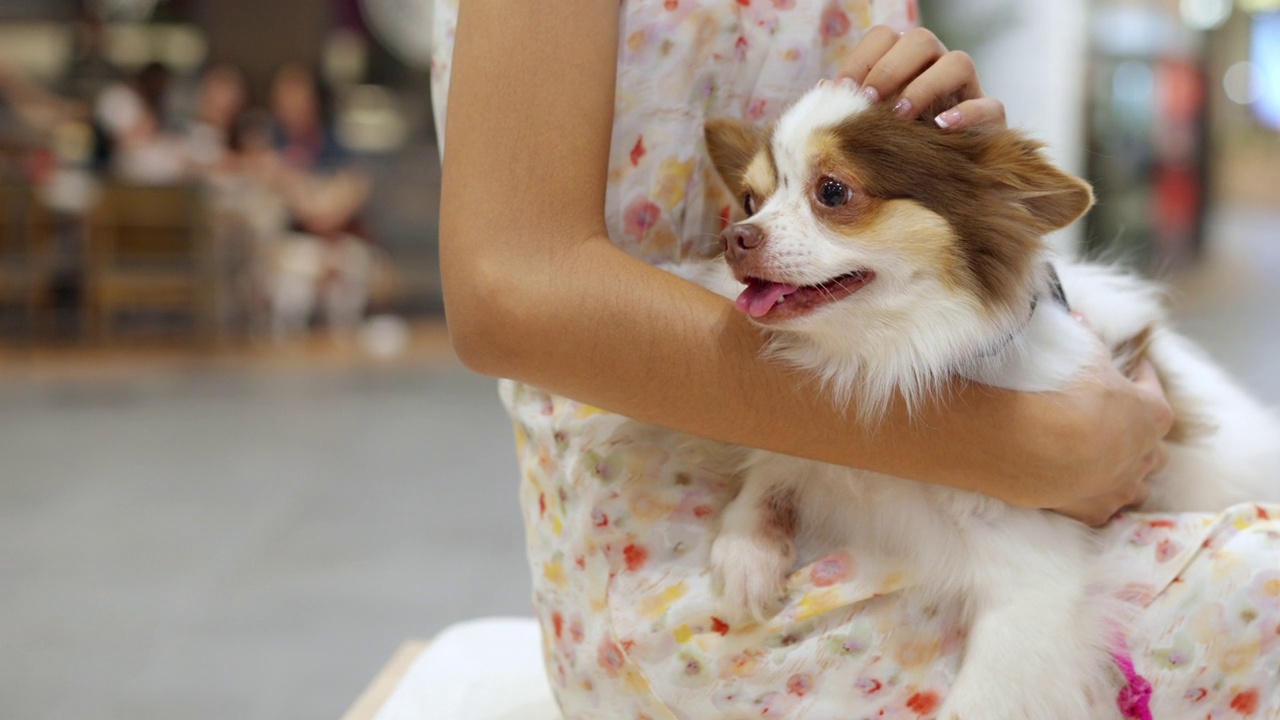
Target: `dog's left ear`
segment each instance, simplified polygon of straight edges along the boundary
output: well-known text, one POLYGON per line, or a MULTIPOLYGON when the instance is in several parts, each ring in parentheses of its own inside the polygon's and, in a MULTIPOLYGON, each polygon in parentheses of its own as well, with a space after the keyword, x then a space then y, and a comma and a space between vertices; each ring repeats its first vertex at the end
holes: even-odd
POLYGON ((709 153, 714 165, 724 182, 735 192, 742 181, 745 171, 765 140, 765 134, 762 129, 745 121, 731 118, 710 119, 703 129, 709 153))
POLYGON ((1008 191, 1012 201, 1026 209, 1044 233, 1068 226, 1086 213, 1094 203, 1094 195, 1088 183, 1057 168, 1043 154, 1041 144, 1020 136, 1015 132, 1000 133, 988 149, 988 156, 983 164, 993 172, 995 183, 1008 191))

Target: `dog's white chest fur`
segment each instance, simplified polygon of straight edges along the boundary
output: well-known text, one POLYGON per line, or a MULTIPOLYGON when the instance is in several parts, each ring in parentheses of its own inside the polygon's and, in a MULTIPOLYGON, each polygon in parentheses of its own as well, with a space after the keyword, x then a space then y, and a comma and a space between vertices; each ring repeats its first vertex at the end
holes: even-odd
MULTIPOLYGON (((753 450, 742 467, 743 489, 724 512, 710 561, 728 611, 739 609, 757 617, 770 616, 785 600, 785 577, 796 565, 841 548, 903 569, 910 592, 965 608, 971 625, 962 670, 938 717, 982 718, 990 720, 1096 720, 1119 717, 1114 700, 1118 680, 1109 645, 1121 609, 1108 592, 1115 569, 1098 564, 1093 533, 1082 525, 1052 513, 1014 507, 977 494, 753 450), (792 528, 789 537, 779 536, 779 525, 792 528)), ((1053 302, 1044 299, 1014 335, 981 355, 955 362, 953 368, 976 381, 1024 391, 1051 391, 1066 387, 1098 350, 1092 331, 1113 346, 1153 325, 1158 326, 1148 355, 1165 377, 1179 379, 1174 403, 1191 407, 1221 426, 1215 436, 1196 446, 1173 448, 1170 466, 1157 481, 1151 504, 1161 510, 1215 510, 1236 502, 1279 498, 1280 434, 1273 417, 1230 381, 1217 367, 1166 327, 1154 287, 1110 268, 1058 262, 1068 299, 1092 321, 1090 330, 1053 302)), ((731 297, 740 287, 714 265, 676 269, 682 274, 731 297)), ((816 347, 802 358, 807 368, 828 348, 816 347)))

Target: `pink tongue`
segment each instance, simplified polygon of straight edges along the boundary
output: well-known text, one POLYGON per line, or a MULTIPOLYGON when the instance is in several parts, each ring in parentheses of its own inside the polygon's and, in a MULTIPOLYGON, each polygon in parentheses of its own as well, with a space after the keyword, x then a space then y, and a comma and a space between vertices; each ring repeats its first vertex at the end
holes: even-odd
POLYGON ((797 286, 757 280, 753 280, 737 299, 736 306, 739 310, 748 314, 755 319, 767 314, 782 297, 798 290, 797 286))

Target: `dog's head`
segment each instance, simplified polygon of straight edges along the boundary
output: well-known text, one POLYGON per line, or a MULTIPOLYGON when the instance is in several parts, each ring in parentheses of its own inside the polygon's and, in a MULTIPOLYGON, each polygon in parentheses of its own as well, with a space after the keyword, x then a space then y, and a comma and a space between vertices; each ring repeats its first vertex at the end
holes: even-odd
POLYGON ((727 260, 738 280, 748 286, 738 299, 738 308, 771 329, 811 336, 839 335, 854 343, 888 345, 924 333, 935 343, 981 346, 1007 336, 1012 325, 1023 321, 1043 279, 1043 235, 1077 220, 1093 203, 1090 186, 1052 166, 1041 154, 1040 145, 1011 130, 942 131, 927 121, 908 122, 895 117, 886 106, 870 106, 849 84, 824 83, 807 93, 768 130, 735 120, 711 120, 705 128, 710 155, 719 173, 738 199, 747 218, 728 227, 721 236, 727 260))

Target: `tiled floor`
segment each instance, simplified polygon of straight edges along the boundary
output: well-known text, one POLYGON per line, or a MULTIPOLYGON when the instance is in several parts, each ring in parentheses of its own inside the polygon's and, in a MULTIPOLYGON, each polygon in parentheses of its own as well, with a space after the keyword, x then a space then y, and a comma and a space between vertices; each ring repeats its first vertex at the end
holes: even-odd
MULTIPOLYGON (((445 361, 370 369, 359 363, 324 363, 290 374, 269 363, 154 364, 102 373, 14 371, 0 385, 0 714, 2 718, 259 719, 336 718, 403 638, 431 634, 450 622, 471 616, 527 612, 528 604, 509 430, 489 382, 445 361)), ((1280 215, 1236 212, 1220 229, 1220 250, 1208 268, 1179 282, 1178 309, 1188 331, 1215 344, 1215 352, 1265 398, 1280 403, 1280 319, 1280 215)))

